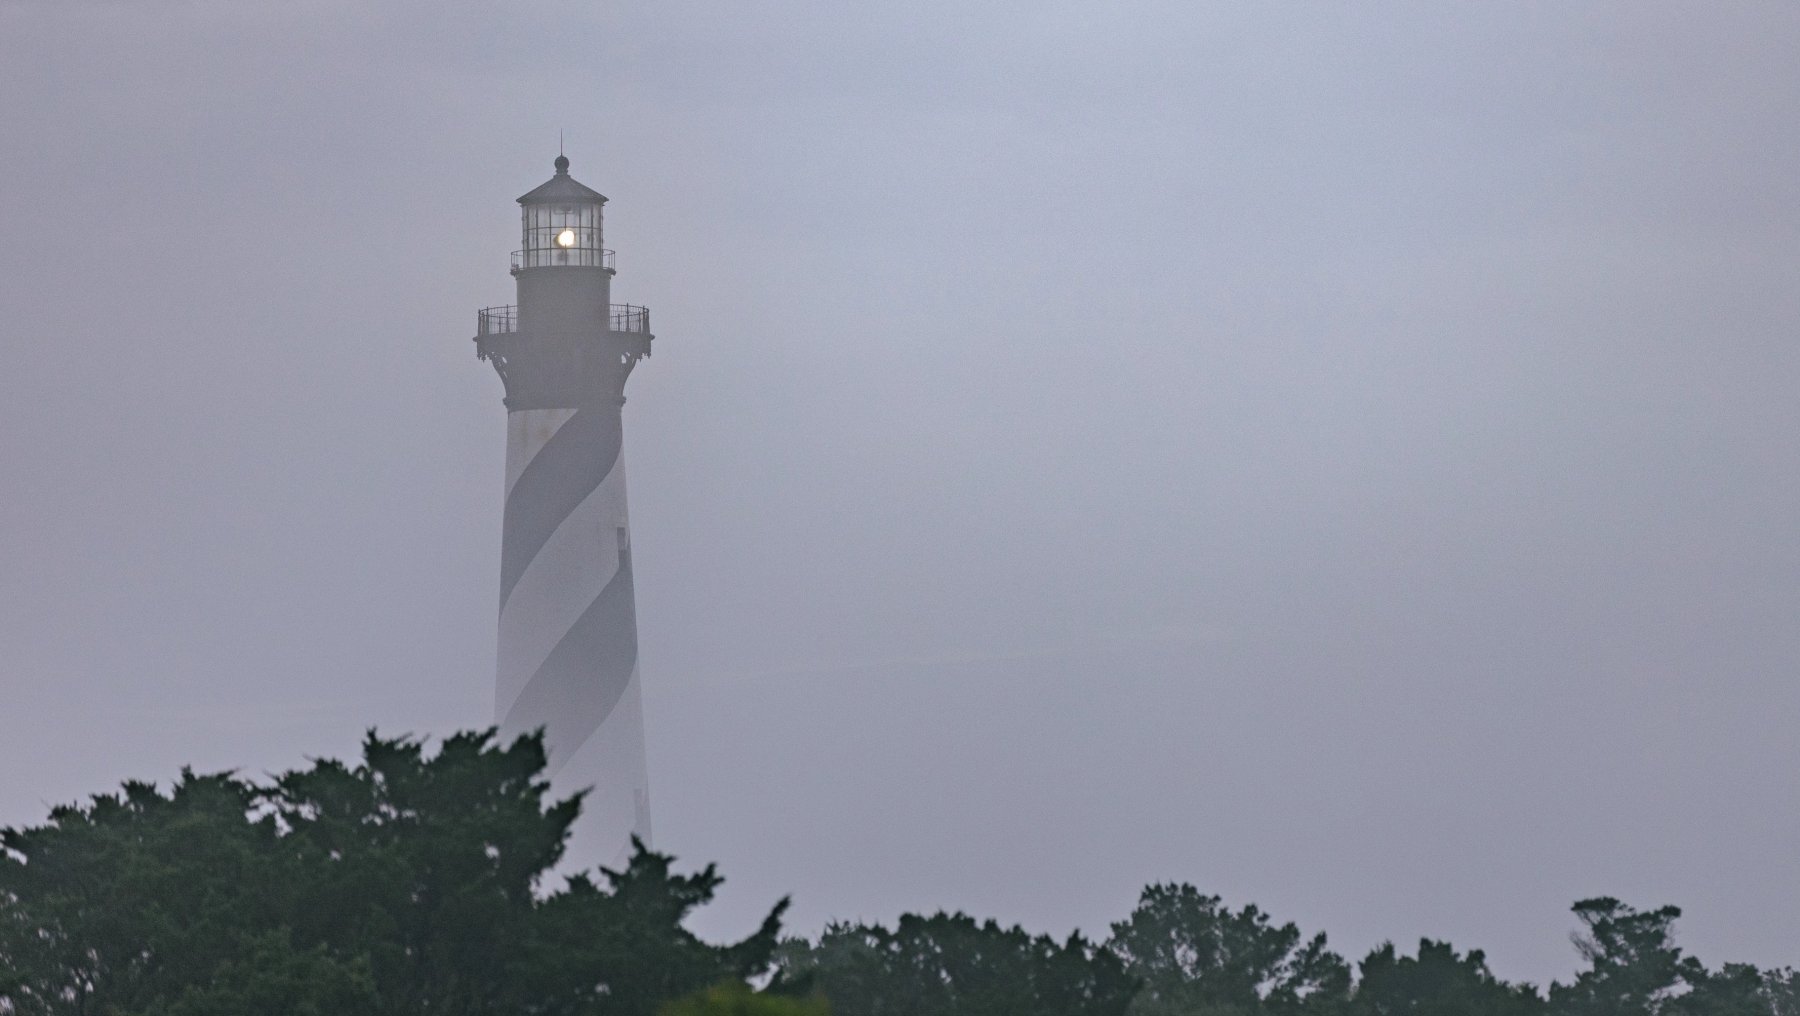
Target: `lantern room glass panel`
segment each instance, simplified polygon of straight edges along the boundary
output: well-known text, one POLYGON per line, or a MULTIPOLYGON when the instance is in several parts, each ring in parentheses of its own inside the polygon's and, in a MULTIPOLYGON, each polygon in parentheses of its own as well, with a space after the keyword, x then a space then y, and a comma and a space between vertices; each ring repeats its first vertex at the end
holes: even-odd
POLYGON ((601 204, 593 203, 573 204, 528 204, 523 207, 523 248, 520 266, 526 268, 552 266, 603 267, 601 204))

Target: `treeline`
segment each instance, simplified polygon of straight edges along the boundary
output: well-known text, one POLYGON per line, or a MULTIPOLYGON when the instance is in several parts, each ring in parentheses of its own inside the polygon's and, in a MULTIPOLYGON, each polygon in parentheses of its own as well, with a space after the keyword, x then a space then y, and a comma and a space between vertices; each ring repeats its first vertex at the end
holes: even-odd
POLYGON ((1121 1016, 1800 1016, 1800 984, 1791 970, 1763 971, 1742 964, 1708 968, 1674 944, 1675 907, 1644 911, 1604 897, 1575 904, 1576 944, 1585 967, 1570 983, 1539 988, 1495 979, 1480 952, 1426 940, 1409 954, 1386 944, 1353 965, 1326 944, 1249 906, 1234 909, 1188 885, 1152 885, 1103 942, 1044 936, 959 914, 904 915, 894 925, 836 924, 813 940, 780 937, 785 900, 775 904, 754 935, 722 946, 698 940, 683 923, 721 884, 714 868, 678 874, 670 857, 640 848, 622 869, 561 881, 552 875, 580 800, 550 800, 537 738, 499 746, 490 732, 455 735, 430 754, 416 740, 368 737, 356 765, 327 760, 257 783, 229 774, 184 774, 167 793, 143 782, 53 812, 42 826, 0 830, 0 1016, 424 1016, 1121 1016))
POLYGON ((1305 939, 1293 924, 1276 925, 1253 905, 1234 911, 1187 884, 1146 887, 1135 910, 1099 945, 1075 936, 1061 941, 961 915, 902 916, 892 930, 878 925, 839 925, 828 928, 817 942, 789 940, 778 957, 779 976, 790 984, 815 988, 830 1001, 835 1016, 893 1016, 916 1013, 1016 1016, 1464 1016, 1800 1016, 1800 982, 1792 970, 1764 971, 1738 963, 1711 970, 1676 947, 1670 929, 1678 908, 1639 911, 1610 898, 1585 899, 1573 907, 1582 929, 1575 942, 1587 966, 1570 984, 1553 983, 1547 991, 1494 978, 1480 949, 1459 953, 1450 943, 1422 940, 1410 956, 1385 943, 1353 966, 1328 948, 1323 932, 1305 939))

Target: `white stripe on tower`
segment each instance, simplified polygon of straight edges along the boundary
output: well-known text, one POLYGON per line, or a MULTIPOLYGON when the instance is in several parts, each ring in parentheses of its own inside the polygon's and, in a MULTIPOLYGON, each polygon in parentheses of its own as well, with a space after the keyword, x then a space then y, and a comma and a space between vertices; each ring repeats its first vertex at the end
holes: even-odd
POLYGON ((627 851, 632 834, 649 841, 647 784, 637 668, 637 645, 620 414, 618 404, 578 408, 526 409, 509 412, 506 499, 496 705, 504 738, 544 728, 553 787, 559 795, 588 790, 574 836, 585 855, 617 859, 627 851))

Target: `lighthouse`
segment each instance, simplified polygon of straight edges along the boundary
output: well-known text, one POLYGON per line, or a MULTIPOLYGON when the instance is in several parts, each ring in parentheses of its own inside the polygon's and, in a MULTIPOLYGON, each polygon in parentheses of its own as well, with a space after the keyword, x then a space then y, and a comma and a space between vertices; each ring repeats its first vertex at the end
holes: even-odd
POLYGON ((635 835, 649 842, 650 823, 622 430, 625 383, 637 362, 650 354, 652 339, 647 308, 610 302, 616 255, 603 245, 604 196, 570 177, 568 158, 557 156, 554 177, 522 196, 522 246, 511 255, 517 302, 479 310, 475 341, 479 358, 491 363, 503 382, 507 434, 497 656, 496 717, 503 740, 543 728, 552 787, 559 794, 587 791, 573 834, 572 858, 580 867, 623 860, 635 835))

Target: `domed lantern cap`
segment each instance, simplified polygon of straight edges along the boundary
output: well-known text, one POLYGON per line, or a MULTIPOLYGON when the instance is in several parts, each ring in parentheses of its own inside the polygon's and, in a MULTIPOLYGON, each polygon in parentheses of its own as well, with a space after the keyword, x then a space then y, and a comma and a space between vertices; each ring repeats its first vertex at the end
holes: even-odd
POLYGON ((521 205, 542 204, 556 204, 605 203, 607 198, 595 190, 573 179, 568 173, 569 160, 560 154, 555 161, 556 174, 549 180, 516 199, 521 205))

